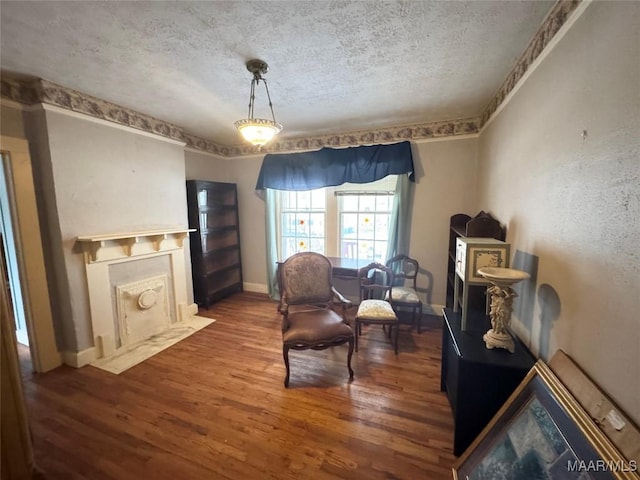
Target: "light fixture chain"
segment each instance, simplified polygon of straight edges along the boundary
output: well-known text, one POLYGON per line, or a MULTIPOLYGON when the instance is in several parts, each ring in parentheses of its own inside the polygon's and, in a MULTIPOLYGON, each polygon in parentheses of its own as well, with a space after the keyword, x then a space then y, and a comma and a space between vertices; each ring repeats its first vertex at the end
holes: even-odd
POLYGON ((269 106, 272 114, 272 118, 274 122, 276 122, 271 99, 266 79, 262 78, 262 80, 264 83, 267 95, 268 101, 269 106))
POLYGON ((251 82, 250 92, 249 113, 248 118, 253 120, 254 116, 255 94, 255 91, 256 79, 254 78, 251 82))

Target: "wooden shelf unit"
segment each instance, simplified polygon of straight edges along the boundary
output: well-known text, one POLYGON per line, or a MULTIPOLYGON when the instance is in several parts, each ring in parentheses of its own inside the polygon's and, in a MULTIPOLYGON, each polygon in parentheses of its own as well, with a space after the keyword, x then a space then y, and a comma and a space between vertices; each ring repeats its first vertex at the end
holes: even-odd
MULTIPOLYGON (((457 239, 460 237, 479 237, 492 238, 497 240, 504 241, 506 236, 506 231, 496 219, 488 213, 482 211, 474 217, 461 213, 450 216, 449 241, 448 247, 447 270, 446 307, 453 308, 454 304, 454 295, 456 271, 456 259, 457 239)), ((485 296, 486 286, 482 285, 469 285, 467 305, 470 311, 485 312, 486 302, 485 296)))
POLYGON ((196 303, 207 308, 213 302, 243 290, 238 208, 236 184, 198 180, 186 181, 189 225, 194 231, 190 235, 190 239, 194 296, 196 303))

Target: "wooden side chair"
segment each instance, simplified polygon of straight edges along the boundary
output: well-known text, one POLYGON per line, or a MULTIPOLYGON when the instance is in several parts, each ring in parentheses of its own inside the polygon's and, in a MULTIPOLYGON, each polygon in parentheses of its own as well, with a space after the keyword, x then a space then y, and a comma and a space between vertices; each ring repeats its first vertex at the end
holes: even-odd
POLYGON ((278 265, 277 277, 279 282, 281 298, 279 310, 282 315, 283 354, 286 370, 284 385, 288 388, 290 376, 289 350, 320 350, 348 343, 347 366, 350 380, 354 375, 351 363, 354 346, 354 332, 345 319, 346 308, 352 303, 338 292, 331 283, 332 275, 332 266, 329 260, 321 254, 310 252, 301 252, 293 255, 278 265), (330 307, 336 302, 342 305, 341 315, 330 307))
POLYGON ((412 324, 417 327, 418 334, 421 332, 422 303, 417 293, 417 278, 419 267, 418 261, 403 254, 399 254, 386 261, 386 266, 393 270, 395 280, 393 290, 388 294, 388 299, 397 311, 403 308, 411 309, 412 313, 412 324))
POLYGON ((362 325, 373 324, 382 325, 385 330, 389 326, 389 339, 394 334, 392 341, 397 356, 398 352, 398 329, 399 323, 397 315, 392 306, 385 298, 391 294, 393 288, 394 276, 393 271, 385 265, 373 262, 359 270, 360 292, 360 302, 355 319, 356 334, 355 339, 355 348, 358 352, 358 338, 362 333, 362 325))

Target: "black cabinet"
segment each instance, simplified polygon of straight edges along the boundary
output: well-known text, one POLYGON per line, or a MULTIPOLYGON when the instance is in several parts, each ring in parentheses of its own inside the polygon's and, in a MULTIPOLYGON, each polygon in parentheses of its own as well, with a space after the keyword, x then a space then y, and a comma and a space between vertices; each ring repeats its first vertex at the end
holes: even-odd
POLYGON ((208 307, 210 303, 242 290, 242 274, 237 194, 236 185, 232 183, 214 182, 199 180, 186 181, 189 227, 197 231, 190 232, 190 240, 194 297, 197 304, 208 307))
POLYGON ((441 390, 446 392, 452 409, 454 420, 454 454, 460 456, 488 423, 534 365, 535 359, 524 344, 516 338, 516 350, 513 354, 503 349, 487 349, 482 336, 491 327, 489 317, 479 312, 469 312, 466 331, 461 331, 461 314, 445 307, 444 314, 442 345, 441 390))

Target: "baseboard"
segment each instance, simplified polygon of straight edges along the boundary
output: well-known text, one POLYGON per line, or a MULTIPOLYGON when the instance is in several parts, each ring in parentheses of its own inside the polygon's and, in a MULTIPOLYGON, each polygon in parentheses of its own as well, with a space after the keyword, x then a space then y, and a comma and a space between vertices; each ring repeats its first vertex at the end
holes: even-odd
POLYGON ((77 368, 80 368, 91 363, 96 360, 96 347, 90 347, 90 348, 83 350, 79 352, 70 352, 68 351, 62 352, 62 356, 64 364, 77 368))
POLYGON ((259 293, 268 294, 268 289, 266 284, 262 284, 245 282, 244 281, 243 286, 244 291, 259 293))
POLYGON ((434 304, 423 304, 423 306, 422 313, 425 314, 438 316, 442 316, 443 315, 442 311, 445 307, 444 305, 434 304))

